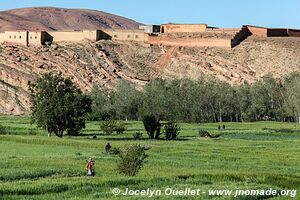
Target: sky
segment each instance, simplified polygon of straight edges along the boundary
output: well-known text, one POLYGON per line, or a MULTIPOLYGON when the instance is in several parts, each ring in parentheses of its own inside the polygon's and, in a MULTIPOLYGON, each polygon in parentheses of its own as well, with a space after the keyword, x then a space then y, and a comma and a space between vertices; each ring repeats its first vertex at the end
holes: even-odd
POLYGON ((7 0, 9 1, 0 0, 0 10, 5 10, 26 7, 45 6, 69 8, 79 8, 99 10, 129 18, 142 23, 147 24, 180 23, 205 23, 210 26, 227 27, 240 27, 247 24, 274 28, 278 27, 296 28, 300 29, 300 0, 217 0, 7 0))

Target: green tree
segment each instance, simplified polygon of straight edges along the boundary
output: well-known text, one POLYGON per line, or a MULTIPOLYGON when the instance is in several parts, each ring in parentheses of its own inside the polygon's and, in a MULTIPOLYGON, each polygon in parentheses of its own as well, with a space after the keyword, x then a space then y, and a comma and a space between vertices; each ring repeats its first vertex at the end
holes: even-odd
POLYGON ((287 115, 292 117, 296 122, 300 123, 300 75, 298 74, 293 74, 286 78, 285 83, 286 92, 285 93, 284 107, 287 115))
POLYGON ((88 96, 83 94, 80 89, 75 86, 70 79, 65 79, 59 75, 55 75, 51 73, 48 73, 38 78, 35 83, 30 84, 30 98, 31 104, 32 118, 33 122, 36 122, 38 126, 43 128, 47 130, 49 137, 53 132, 57 137, 62 137, 65 130, 67 130, 69 134, 78 134, 81 129, 85 127, 85 117, 87 113, 91 111, 91 105, 92 101, 88 96))
POLYGON ((128 119, 133 120, 137 120, 138 118, 138 113, 142 103, 142 93, 135 88, 130 82, 123 80, 119 80, 115 90, 115 97, 114 106, 116 110, 116 112, 117 118, 128 121, 128 119))

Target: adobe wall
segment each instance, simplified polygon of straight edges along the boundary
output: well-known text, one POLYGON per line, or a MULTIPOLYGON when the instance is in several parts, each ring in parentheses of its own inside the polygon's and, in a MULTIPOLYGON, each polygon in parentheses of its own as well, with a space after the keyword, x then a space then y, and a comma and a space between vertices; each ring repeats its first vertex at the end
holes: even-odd
POLYGON ((143 42, 147 42, 148 40, 148 34, 144 33, 144 31, 140 30, 131 30, 113 29, 103 29, 101 35, 101 39, 108 39, 124 41, 130 41, 143 42))
POLYGON ((99 30, 86 30, 82 31, 49 31, 48 33, 47 40, 49 40, 53 42, 61 42, 65 41, 76 42, 86 39, 91 39, 89 40, 97 41, 99 38, 100 34, 99 30))
POLYGON ((240 28, 207 28, 205 32, 216 33, 222 33, 231 34, 235 34, 241 30, 240 28))
POLYGON ((270 37, 286 37, 288 36, 287 29, 277 29, 271 28, 273 29, 267 29, 267 36, 270 37))
POLYGON ((252 35, 262 37, 266 37, 268 36, 268 32, 267 28, 260 27, 248 26, 247 27, 249 31, 250 31, 252 35))
POLYGON ((181 33, 188 32, 186 33, 199 32, 204 32, 206 31, 207 25, 205 24, 163 24, 161 27, 161 33, 181 33))
POLYGON ((236 33, 234 37, 232 39, 232 47, 233 47, 239 44, 244 40, 251 35, 251 32, 249 31, 247 27, 242 27, 242 29, 240 29, 240 31, 236 33))
POLYGON ((151 44, 161 45, 170 46, 176 46, 195 47, 216 47, 231 48, 231 39, 225 39, 201 38, 185 39, 175 38, 171 38, 155 36, 149 36, 149 38, 148 42, 151 44))
POLYGON ((28 42, 27 31, 5 31, 4 34, 4 41, 6 42, 17 43, 22 44, 26 46, 28 42))
POLYGON ((292 37, 300 37, 300 30, 294 29, 288 29, 287 32, 288 35, 292 37))
POLYGON ((28 32, 28 44, 31 45, 41 45, 45 44, 46 38, 46 32, 42 31, 43 32, 28 32))

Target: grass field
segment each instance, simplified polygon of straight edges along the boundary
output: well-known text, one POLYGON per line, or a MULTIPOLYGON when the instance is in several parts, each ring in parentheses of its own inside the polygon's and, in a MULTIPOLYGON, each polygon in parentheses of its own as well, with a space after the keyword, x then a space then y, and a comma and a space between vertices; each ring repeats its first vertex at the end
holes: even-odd
POLYGON ((51 199, 55 200, 68 199, 214 199, 222 200, 227 199, 247 200, 270 199, 274 200, 287 199, 300 199, 300 194, 293 198, 289 196, 239 196, 235 198, 231 196, 211 196, 206 193, 199 196, 157 196, 152 198, 139 196, 115 196, 110 192, 114 188, 118 188, 123 191, 127 188, 139 190, 148 188, 165 190, 165 188, 182 189, 187 188, 200 189, 205 192, 211 189, 267 189, 271 188, 279 190, 289 189, 300 190, 300 125, 289 123, 267 122, 245 123, 223 123, 227 126, 225 130, 218 130, 218 124, 181 124, 182 129, 178 141, 148 140, 145 133, 141 122, 127 122, 127 132, 121 135, 105 135, 100 131, 98 122, 89 122, 82 136, 75 137, 66 136, 62 139, 54 137, 48 138, 46 132, 31 125, 29 117, 8 117, 2 116, 0 120, 0 124, 6 127, 7 134, 0 134, 0 199, 8 200, 27 199, 51 199), (125 177, 116 171, 118 156, 103 153, 104 146, 109 141, 113 147, 123 147, 130 144, 140 144, 152 147, 147 151, 148 157, 143 169, 136 177, 125 177), (85 167, 86 161, 91 156, 95 161, 95 177, 85 177, 85 167), (219 139, 199 138, 198 133, 199 128, 207 130, 213 134, 223 134, 219 139), (144 139, 137 141, 133 139, 132 134, 137 131, 143 131, 144 139))

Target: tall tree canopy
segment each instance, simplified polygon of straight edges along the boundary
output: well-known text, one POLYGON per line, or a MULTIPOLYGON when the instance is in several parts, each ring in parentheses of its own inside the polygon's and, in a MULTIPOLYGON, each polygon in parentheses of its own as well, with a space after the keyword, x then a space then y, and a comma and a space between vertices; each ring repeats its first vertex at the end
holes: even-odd
POLYGON ((70 79, 65 79, 61 76, 50 73, 47 73, 39 78, 35 83, 30 84, 29 88, 30 92, 31 109, 32 113, 32 118, 33 122, 36 122, 38 126, 44 128, 47 132, 50 137, 52 132, 59 137, 63 136, 64 131, 66 131, 70 134, 78 134, 81 129, 85 127, 85 117, 87 113, 91 111, 91 105, 92 101, 88 96, 82 93, 80 89, 75 86, 70 79))

